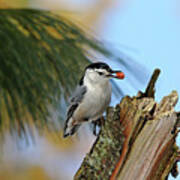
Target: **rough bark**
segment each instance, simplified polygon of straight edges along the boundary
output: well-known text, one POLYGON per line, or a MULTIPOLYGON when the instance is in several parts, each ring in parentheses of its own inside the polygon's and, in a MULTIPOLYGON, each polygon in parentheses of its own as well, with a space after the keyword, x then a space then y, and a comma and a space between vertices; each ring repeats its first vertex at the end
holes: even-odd
POLYGON ((101 128, 99 135, 90 151, 86 156, 80 168, 73 179, 78 180, 112 180, 116 179, 123 180, 155 180, 166 179, 170 172, 175 176, 177 175, 176 164, 178 160, 179 153, 178 148, 176 145, 175 139, 177 135, 177 127, 179 123, 180 115, 174 111, 174 107, 178 99, 177 91, 173 91, 167 96, 163 98, 159 104, 154 99, 154 85, 160 71, 156 69, 146 89, 145 93, 140 93, 135 97, 131 97, 127 96, 122 99, 121 103, 114 107, 109 108, 107 112, 107 116, 101 128))

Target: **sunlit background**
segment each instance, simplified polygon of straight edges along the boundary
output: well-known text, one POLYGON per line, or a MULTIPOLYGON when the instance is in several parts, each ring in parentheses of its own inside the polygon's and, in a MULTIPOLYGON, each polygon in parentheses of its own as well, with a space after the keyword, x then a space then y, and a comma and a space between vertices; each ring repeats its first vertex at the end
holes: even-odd
MULTIPOLYGON (((163 97, 175 89, 180 93, 180 85, 179 81, 180 77, 180 37, 179 0, 153 0, 149 1, 141 0, 7 0, 0 0, 0 4, 2 8, 7 7, 24 7, 45 9, 49 9, 58 13, 62 13, 66 16, 72 19, 72 21, 90 33, 110 47, 118 54, 120 52, 137 61, 135 68, 139 64, 139 71, 146 71, 147 77, 145 77, 146 81, 142 83, 134 83, 132 78, 129 86, 128 81, 128 72, 125 82, 117 82, 125 94, 135 95, 138 89, 143 90, 146 86, 149 77, 154 68, 158 67, 162 71, 156 87, 156 97, 158 101, 163 97)), ((17 141, 9 136, 5 137, 5 141, 2 147, 2 152, 0 156, 2 162, 0 164, 0 179, 5 180, 29 180, 33 179, 44 180, 71 180, 73 176, 79 167, 85 155, 89 150, 95 138, 90 131, 88 127, 81 128, 81 132, 78 137, 65 140, 61 138, 62 134, 45 132, 42 136, 36 134, 34 139, 17 141)), ((110 64, 112 68, 127 71, 115 63, 106 59, 99 59, 110 64)), ((112 97, 112 105, 118 103, 120 99, 114 96, 112 97)), ((180 110, 180 102, 175 109, 180 110)), ((139 76, 138 73, 133 76, 139 76)), ((98 57, 93 57, 97 60, 98 57)), ((169 179, 173 179, 171 176, 169 179)))

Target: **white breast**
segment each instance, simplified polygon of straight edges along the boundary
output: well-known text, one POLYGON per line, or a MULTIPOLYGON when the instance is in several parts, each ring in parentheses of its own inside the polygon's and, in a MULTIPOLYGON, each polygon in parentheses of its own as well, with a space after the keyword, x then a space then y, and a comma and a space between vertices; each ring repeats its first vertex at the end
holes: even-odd
POLYGON ((86 88, 87 86, 87 90, 86 94, 85 94, 82 102, 77 109, 73 116, 74 116, 75 119, 79 121, 83 121, 86 119, 92 120, 90 121, 96 120, 101 117, 104 111, 105 111, 109 104, 111 99, 111 86, 108 79, 106 80, 100 82, 102 83, 93 83, 85 82, 86 88))

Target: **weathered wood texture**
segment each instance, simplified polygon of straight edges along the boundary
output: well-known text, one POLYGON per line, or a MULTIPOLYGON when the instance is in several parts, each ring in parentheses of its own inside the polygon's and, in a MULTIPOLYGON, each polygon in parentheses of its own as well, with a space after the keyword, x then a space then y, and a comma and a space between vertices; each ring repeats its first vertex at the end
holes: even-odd
MULTIPOLYGON (((164 97, 160 103, 156 103, 153 97, 155 93, 150 93, 152 97, 145 97, 146 91, 145 93, 141 93, 137 96, 132 98, 127 96, 122 99, 121 103, 114 108, 109 108, 107 114, 106 120, 102 126, 100 133, 90 152, 86 156, 80 168, 73 179, 78 180, 112 180, 116 179, 121 180, 155 180, 166 179, 167 176, 172 169, 175 162, 177 162, 178 150, 175 141, 177 134, 176 126, 178 121, 177 115, 173 108, 177 102, 178 96, 174 90, 170 95, 164 97)), ((154 85, 152 78, 150 83, 154 85)), ((151 86, 150 89, 155 90, 151 86)), ((174 173, 175 176, 178 173, 174 173)))

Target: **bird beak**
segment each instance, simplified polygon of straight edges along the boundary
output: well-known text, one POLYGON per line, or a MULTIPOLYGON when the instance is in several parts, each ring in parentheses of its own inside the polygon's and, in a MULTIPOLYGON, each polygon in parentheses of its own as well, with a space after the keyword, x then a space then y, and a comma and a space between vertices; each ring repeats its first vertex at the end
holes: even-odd
POLYGON ((109 76, 113 78, 122 79, 126 78, 125 77, 125 74, 121 71, 112 71, 110 75, 109 76))

